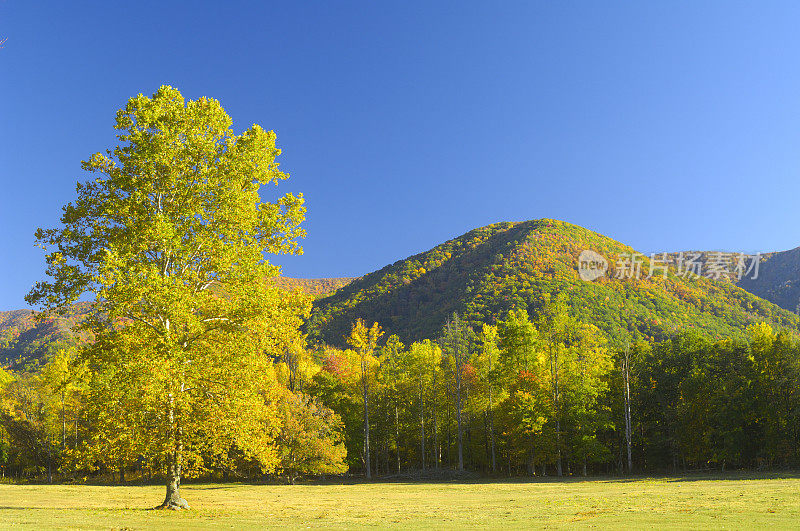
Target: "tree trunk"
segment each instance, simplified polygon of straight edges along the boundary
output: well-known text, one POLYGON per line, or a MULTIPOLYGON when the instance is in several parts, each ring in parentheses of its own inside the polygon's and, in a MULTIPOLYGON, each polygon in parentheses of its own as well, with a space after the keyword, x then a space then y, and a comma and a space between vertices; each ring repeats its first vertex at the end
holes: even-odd
POLYGON ((461 374, 461 370, 460 353, 456 353, 456 401, 457 409, 456 407, 458 458, 458 471, 464 471, 463 448, 462 417, 461 374))
POLYGON ((484 438, 485 452, 487 460, 487 470, 489 469, 491 460, 489 437, 488 412, 484 408, 484 438))
POLYGON ((189 505, 180 495, 180 484, 182 472, 182 430, 176 422, 174 408, 174 398, 171 392, 168 398, 168 415, 174 438, 174 447, 171 453, 170 452, 166 480, 166 494, 164 502, 156 508, 161 509, 169 509, 173 510, 188 509, 189 505))
POLYGON ((397 471, 398 476, 401 472, 400 444, 399 435, 399 413, 398 408, 397 401, 395 401, 395 423, 396 431, 395 435, 396 449, 397 471))
POLYGON ((494 427, 493 418, 493 404, 492 389, 490 385, 489 394, 489 424, 491 440, 491 462, 492 472, 496 474, 496 443, 494 427))
POLYGON ((557 471, 557 476, 561 478, 563 474, 562 469, 562 457, 560 445, 560 422, 557 422, 557 447, 558 445, 557 454, 557 461, 556 465, 557 471))
POLYGON ((629 474, 632 473, 632 445, 631 422, 630 393, 630 354, 628 349, 626 348, 625 356, 623 361, 623 365, 625 389, 625 428, 625 432, 627 448, 627 470, 629 474))
POLYGON ((421 431, 421 461, 422 471, 426 471, 425 451, 426 453, 425 442, 425 432, 424 409, 424 402, 422 382, 420 380, 419 394, 420 392, 420 409, 421 431))
POLYGON ((66 429, 65 406, 65 391, 62 387, 61 396, 61 410, 62 432, 62 451, 66 449, 66 429))
POLYGON ((433 375, 433 404, 432 408, 434 445, 434 468, 438 471, 440 463, 440 450, 438 436, 436 400, 436 370, 434 366, 433 375))
MULTIPOLYGON (((362 378, 364 379, 362 382, 363 400, 364 406, 363 411, 364 417, 363 421, 364 437, 364 445, 366 473, 366 478, 371 480, 371 464, 370 451, 369 428, 368 396, 368 394, 366 383, 366 367, 362 367, 362 378)), ((365 360, 361 364, 366 365, 365 360)))
POLYGON ((559 378, 559 370, 558 347, 555 348, 555 353, 553 353, 553 346, 550 344, 551 360, 551 368, 554 387, 554 401, 556 420, 556 438, 557 460, 556 466, 557 470, 557 476, 562 478, 562 457, 561 444, 560 401, 559 378))
POLYGON ((173 510, 188 509, 188 503, 180 496, 181 464, 176 462, 177 456, 177 450, 170 459, 166 481, 166 497, 159 509, 169 509, 173 510))
POLYGON ((446 435, 446 464, 449 469, 451 466, 452 440, 452 413, 451 409, 448 403, 447 412, 446 435))
POLYGON ((48 448, 48 483, 52 484, 53 482, 52 469, 52 453, 51 446, 49 438, 47 442, 48 448))
POLYGON ((461 409, 460 392, 460 388, 458 394, 457 421, 457 440, 458 462, 458 471, 464 471, 463 448, 463 441, 462 426, 461 409))
MULTIPOLYGON (((391 469, 390 463, 391 459, 390 458, 390 443, 388 437, 384 445, 384 458, 385 472, 388 476, 390 473, 390 467, 391 469)), ((388 427, 388 422, 387 425, 388 427)))
POLYGON ((527 470, 527 474, 530 476, 535 476, 535 468, 534 451, 533 446, 531 446, 526 466, 527 470))

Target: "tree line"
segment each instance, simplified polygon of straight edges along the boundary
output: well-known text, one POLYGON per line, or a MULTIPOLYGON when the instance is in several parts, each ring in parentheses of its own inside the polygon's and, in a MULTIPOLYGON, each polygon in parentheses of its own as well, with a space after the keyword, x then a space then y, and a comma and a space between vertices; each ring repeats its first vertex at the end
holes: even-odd
MULTIPOLYGON (((466 326, 457 314, 452 316, 437 339, 403 345, 394 335, 374 350, 338 350, 326 347, 312 353, 322 366, 305 384, 318 397, 343 417, 350 470, 388 474, 444 468, 507 475, 584 475, 592 473, 668 472, 704 469, 791 467, 799 465, 800 431, 800 346, 786 334, 761 323, 748 327, 748 339, 710 340, 694 332, 684 332, 662 341, 611 346, 596 327, 575 320, 560 296, 553 296, 534 319, 523 309, 511 311, 495 325, 483 324, 479 330, 466 326)), ((357 324, 352 333, 357 336, 364 327, 357 324)))
MULTIPOLYGON (((352 473, 367 477, 409 475, 449 470, 508 476, 614 474, 694 470, 792 467, 800 462, 800 346, 784 332, 777 333, 764 323, 748 327, 749 340, 709 340, 695 333, 678 334, 667 340, 610 346, 599 329, 573 319, 562 297, 552 296, 532 318, 525 309, 513 310, 495 324, 470 327, 455 313, 436 338, 405 345, 394 335, 384 339, 380 325, 356 321, 348 338, 349 349, 297 344, 272 357, 267 368, 273 388, 269 422, 276 435, 272 440, 277 458, 269 473, 293 481, 301 475, 352 473)), ((116 438, 98 446, 98 436, 107 437, 119 424, 106 408, 93 408, 88 397, 87 368, 77 362, 76 347, 58 348, 42 370, 22 375, 3 374, 0 462, 4 474, 21 477, 110 475, 117 480, 158 477, 165 463, 147 458, 146 450, 122 439, 136 436, 117 430, 116 438)), ((266 470, 236 447, 222 458, 197 441, 186 446, 193 475, 222 478, 262 478, 266 470)))

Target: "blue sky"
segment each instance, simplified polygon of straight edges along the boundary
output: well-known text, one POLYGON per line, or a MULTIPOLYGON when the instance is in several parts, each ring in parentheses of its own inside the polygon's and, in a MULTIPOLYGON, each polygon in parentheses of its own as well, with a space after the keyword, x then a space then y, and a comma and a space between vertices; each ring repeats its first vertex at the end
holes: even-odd
POLYGON ((305 193, 308 209, 305 256, 277 259, 288 276, 359 276, 488 223, 550 217, 589 227, 646 252, 687 249, 746 251, 784 250, 800 245, 796 219, 800 177, 800 4, 789 2, 282 2, 31 2, 0 0, 0 36, 9 39, 0 51, 0 249, 0 310, 24 307, 23 296, 44 273, 43 255, 32 246, 35 227, 56 225, 62 205, 73 199, 75 182, 84 179, 79 161, 112 145, 114 112, 136 93, 152 94, 160 84, 174 85, 189 99, 207 95, 221 100, 239 132, 254 122, 277 132, 283 170, 293 175, 280 189, 305 193))

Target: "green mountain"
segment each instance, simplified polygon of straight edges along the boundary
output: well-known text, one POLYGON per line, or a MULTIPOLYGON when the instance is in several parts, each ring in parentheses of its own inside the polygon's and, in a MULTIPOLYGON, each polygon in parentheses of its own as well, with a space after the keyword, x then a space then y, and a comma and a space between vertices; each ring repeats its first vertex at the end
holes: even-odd
POLYGON ((641 278, 628 278, 627 269, 614 266, 635 251, 630 247, 587 229, 557 220, 542 219, 515 223, 499 223, 476 229, 427 251, 392 264, 349 283, 332 295, 316 301, 308 329, 311 338, 341 347, 353 321, 360 316, 369 322, 377 321, 390 333, 396 334, 405 341, 436 337, 449 316, 456 311, 473 325, 494 321, 512 307, 525 307, 535 314, 548 293, 564 292, 574 314, 582 320, 597 325, 613 340, 621 342, 633 337, 662 338, 682 330, 695 330, 709 337, 743 337, 747 325, 763 320, 797 334, 800 321, 797 316, 730 283, 678 276, 672 267, 665 279, 661 272, 648 279, 649 259, 643 258, 641 278), (593 281, 581 280, 578 269, 578 258, 583 250, 592 250, 606 259, 609 267, 607 274, 593 281))
MULTIPOLYGON (((785 309, 796 310, 800 294, 800 249, 762 255, 757 280, 745 275, 738 283, 678 276, 673 266, 666 280, 659 274, 646 279, 650 260, 643 258, 641 279, 614 278, 616 262, 633 252, 632 248, 587 229, 556 220, 545 219, 514 223, 499 223, 483 227, 360 278, 275 279, 283 289, 299 289, 317 298, 308 327, 311 339, 342 346, 353 321, 359 317, 378 322, 390 333, 396 333, 405 341, 436 337, 449 316, 456 311, 473 324, 491 322, 515 305, 536 313, 546 293, 565 292, 574 314, 604 330, 612 339, 620 342, 632 337, 662 338, 678 330, 694 329, 709 337, 742 336, 747 325, 761 320, 797 333, 800 319, 785 309), (607 274, 589 283, 578 275, 578 257, 583 250, 592 250, 603 256, 610 266, 607 274)), ((76 341, 69 330, 87 307, 78 305, 74 316, 36 322, 30 309, 0 313, 0 366, 18 368, 44 357, 55 341, 76 341)), ((711 253, 701 253, 700 261, 706 263, 711 253)))

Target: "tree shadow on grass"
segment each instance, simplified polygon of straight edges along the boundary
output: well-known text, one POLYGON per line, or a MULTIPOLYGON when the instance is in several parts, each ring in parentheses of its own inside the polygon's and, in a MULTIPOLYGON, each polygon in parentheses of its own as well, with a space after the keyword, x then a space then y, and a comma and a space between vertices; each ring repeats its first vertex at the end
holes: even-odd
POLYGON ((109 511, 123 511, 142 512, 151 511, 152 507, 104 507, 82 506, 65 507, 61 506, 43 507, 33 507, 22 505, 17 506, 0 506, 0 511, 22 510, 27 511, 84 511, 88 510, 108 512, 109 511))
POLYGON ((187 484, 181 485, 181 489, 187 489, 210 490, 217 490, 232 489, 251 486, 259 486, 259 484, 250 484, 246 483, 232 484, 202 484, 187 484))
POLYGON ((473 484, 477 485, 486 484, 567 484, 590 483, 623 483, 664 482, 673 483, 711 481, 739 481, 793 479, 800 479, 800 471, 792 470, 788 471, 742 471, 720 472, 689 472, 678 474, 618 476, 567 476, 563 477, 551 476, 521 477, 466 477, 462 478, 410 477, 384 477, 369 481, 365 479, 358 480, 354 478, 338 483, 331 481, 316 484, 323 485, 390 484, 403 485, 436 484, 473 484))

